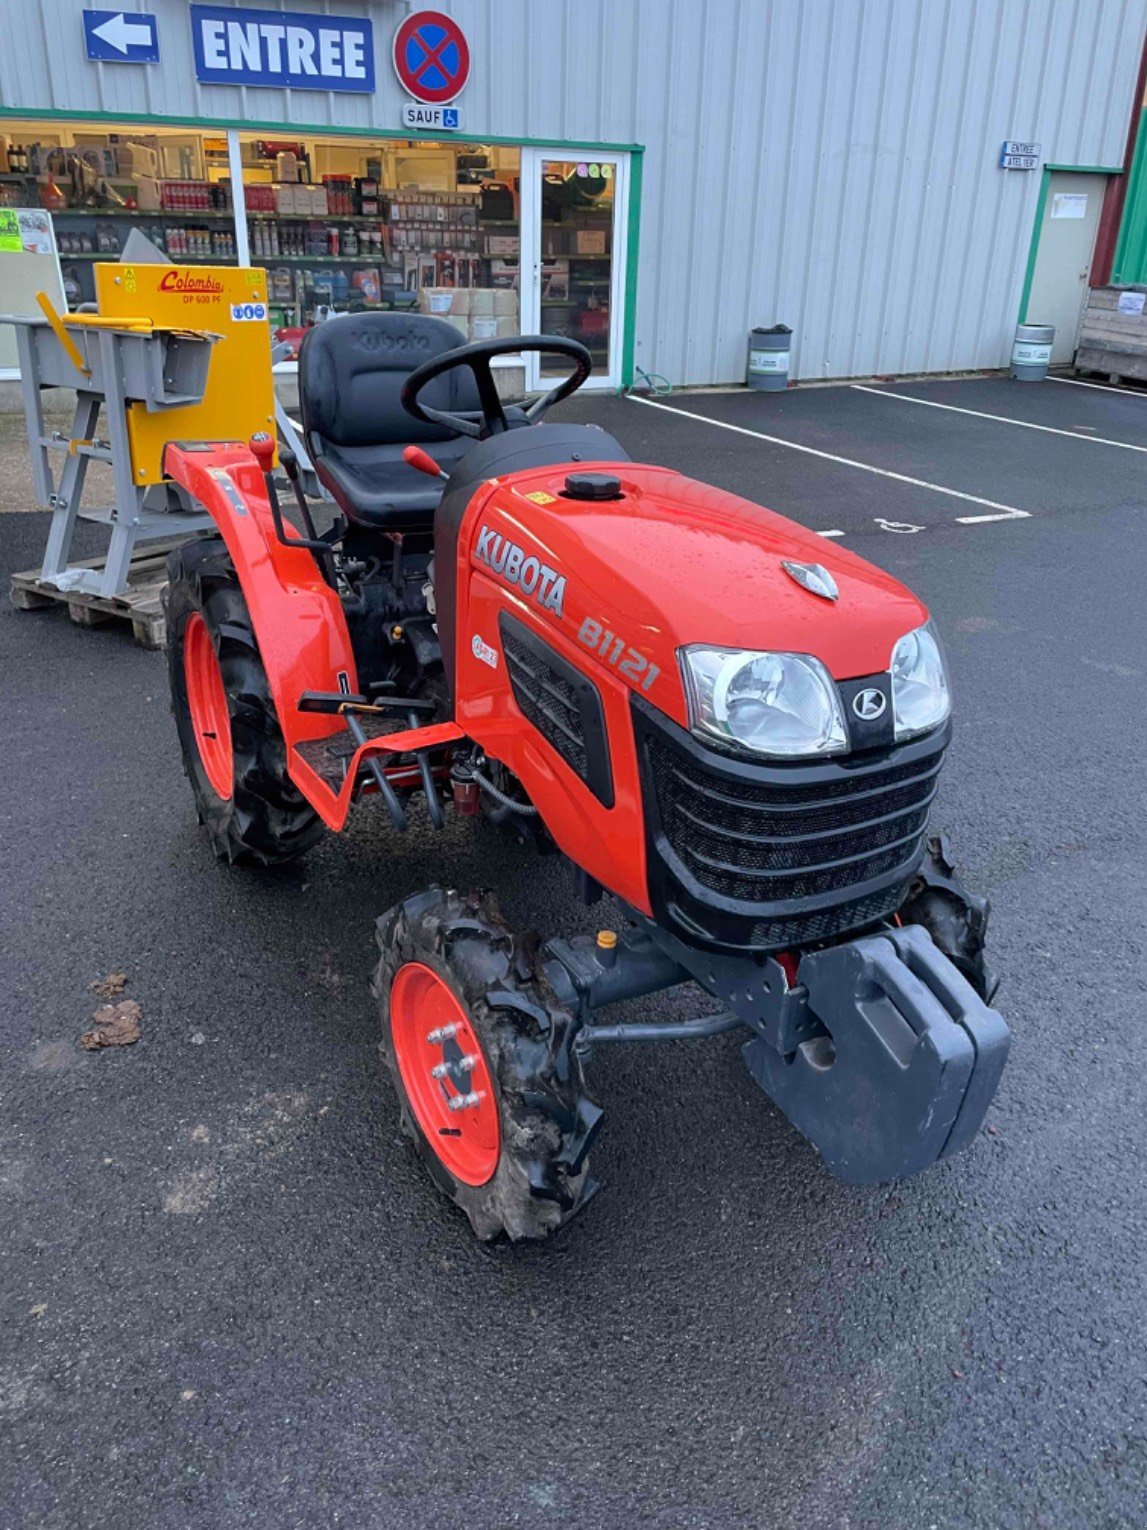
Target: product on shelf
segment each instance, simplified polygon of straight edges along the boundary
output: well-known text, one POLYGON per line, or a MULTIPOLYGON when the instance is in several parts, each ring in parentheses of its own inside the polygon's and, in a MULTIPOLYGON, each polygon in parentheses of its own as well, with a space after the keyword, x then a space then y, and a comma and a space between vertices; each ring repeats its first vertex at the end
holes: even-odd
POLYGON ((321 180, 325 189, 327 211, 336 215, 351 215, 355 211, 353 187, 353 178, 348 175, 324 175, 321 180))
POLYGON ((382 286, 379 271, 374 268, 359 269, 354 273, 351 279, 352 286, 361 297, 362 301, 369 306, 376 306, 381 302, 382 292, 382 286))

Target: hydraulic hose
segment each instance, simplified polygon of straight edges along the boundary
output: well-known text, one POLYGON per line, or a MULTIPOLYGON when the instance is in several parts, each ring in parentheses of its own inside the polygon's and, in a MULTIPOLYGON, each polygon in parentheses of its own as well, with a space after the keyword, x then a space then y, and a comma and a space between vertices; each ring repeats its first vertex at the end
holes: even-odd
POLYGON ((486 792, 500 805, 510 810, 526 816, 536 816, 538 811, 533 805, 514 799, 503 792, 475 767, 471 766, 470 770, 473 777, 486 792))

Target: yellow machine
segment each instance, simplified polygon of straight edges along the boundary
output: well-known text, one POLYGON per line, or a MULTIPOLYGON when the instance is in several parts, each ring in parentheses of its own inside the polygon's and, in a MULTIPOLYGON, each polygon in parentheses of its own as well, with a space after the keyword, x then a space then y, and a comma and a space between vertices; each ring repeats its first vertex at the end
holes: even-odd
POLYGON ((95 265, 96 313, 59 314, 46 294, 38 294, 39 314, 0 316, 15 327, 36 500, 53 514, 42 567, 23 580, 22 603, 29 608, 66 595, 71 610, 81 596, 116 614, 129 599, 129 576, 137 542, 196 531, 212 524, 210 517, 163 479, 163 454, 169 441, 245 441, 260 431, 276 437, 276 418, 265 273, 261 269, 155 263, 108 262, 95 265), (71 563, 71 545, 76 519, 96 520, 110 528, 107 558, 96 566, 71 563), (68 435, 46 429, 42 395, 49 388, 75 389, 76 407, 68 435), (115 499, 110 506, 92 507, 83 502, 87 466, 93 459, 111 465, 115 499))
POLYGON ((221 337, 213 352, 206 386, 200 403, 154 412, 138 401, 129 402, 127 413, 134 483, 156 484, 162 481, 162 452, 167 442, 175 439, 246 440, 257 431, 276 433, 265 271, 260 269, 211 266, 126 265, 108 262, 94 267, 99 318, 123 321, 146 319, 155 327, 209 332, 221 337))

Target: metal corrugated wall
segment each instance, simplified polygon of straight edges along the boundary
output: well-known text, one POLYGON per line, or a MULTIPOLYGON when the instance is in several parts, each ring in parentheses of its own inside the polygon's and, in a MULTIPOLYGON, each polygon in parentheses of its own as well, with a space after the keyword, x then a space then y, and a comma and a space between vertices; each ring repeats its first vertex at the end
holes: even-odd
MULTIPOLYGON (((1116 166, 1121 162, 1147 14, 1147 0, 435 0, 469 32, 475 74, 462 100, 468 132, 546 141, 631 142, 646 145, 637 312, 637 361, 679 383, 718 383, 743 377, 747 328, 782 320, 793 327, 795 374, 804 378, 992 367, 1005 362, 1017 312, 1040 177, 995 168, 1003 139, 1039 140, 1048 163, 1116 166)), ((93 66, 83 58, 79 0, 1 0, 0 105, 395 130, 403 97, 388 62, 389 35, 410 7, 395 0, 282 0, 269 8, 372 15, 376 31, 378 91, 371 97, 197 86, 184 0, 126 0, 160 17, 161 63, 155 67, 93 66)))

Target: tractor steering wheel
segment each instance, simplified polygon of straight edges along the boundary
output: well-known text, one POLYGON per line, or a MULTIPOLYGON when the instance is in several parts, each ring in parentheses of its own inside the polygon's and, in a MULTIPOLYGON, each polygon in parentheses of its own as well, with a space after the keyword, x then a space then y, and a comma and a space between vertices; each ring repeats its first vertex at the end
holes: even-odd
POLYGON ((592 369, 592 359, 586 347, 574 340, 557 336, 538 335, 479 341, 453 349, 420 366, 409 375, 402 389, 401 402, 406 411, 420 421, 440 425, 458 433, 479 439, 504 432, 511 428, 498 392, 490 363, 496 356, 521 354, 526 352, 555 353, 575 361, 575 371, 524 410, 529 425, 539 423, 551 407, 572 394, 586 381, 592 369), (478 391, 482 415, 480 422, 462 415, 434 408, 420 401, 420 395, 431 381, 459 366, 470 367, 478 391))

